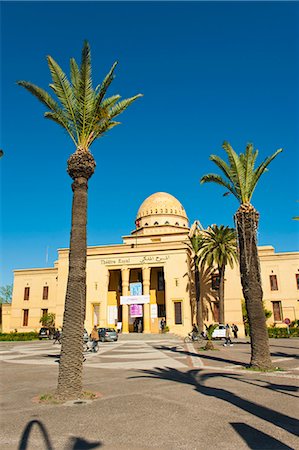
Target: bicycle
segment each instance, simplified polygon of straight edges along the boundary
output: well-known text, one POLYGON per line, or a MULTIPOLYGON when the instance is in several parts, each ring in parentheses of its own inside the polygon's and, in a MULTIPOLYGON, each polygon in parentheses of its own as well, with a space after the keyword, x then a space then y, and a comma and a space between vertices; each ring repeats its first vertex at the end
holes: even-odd
POLYGON ((198 342, 200 344, 204 344, 206 340, 201 334, 195 334, 195 335, 191 332, 184 338, 184 342, 187 343, 198 342))

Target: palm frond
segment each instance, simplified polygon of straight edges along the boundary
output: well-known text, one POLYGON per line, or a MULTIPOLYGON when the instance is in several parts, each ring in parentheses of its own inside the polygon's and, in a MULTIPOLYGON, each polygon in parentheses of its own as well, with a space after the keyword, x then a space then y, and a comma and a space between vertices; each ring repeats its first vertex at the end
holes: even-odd
POLYGON ((23 87, 36 97, 36 98, 53 111, 57 111, 61 109, 58 103, 44 90, 33 84, 29 82, 23 81, 17 81, 17 84, 23 87))
POLYGON ((76 130, 77 139, 79 135, 79 131, 77 127, 77 123, 74 108, 75 104, 75 100, 73 92, 70 84, 66 76, 60 67, 52 57, 48 55, 47 59, 53 82, 51 86, 60 101, 66 112, 68 119, 72 121, 76 130))
POLYGON ((137 99, 143 96, 142 94, 138 94, 128 99, 125 99, 119 102, 115 105, 111 107, 109 111, 109 115, 111 119, 117 116, 127 109, 127 107, 131 104, 137 99))
POLYGON ((283 151, 283 150, 284 149, 280 148, 272 155, 271 156, 266 158, 254 172, 250 188, 251 194, 249 200, 250 201, 256 186, 262 174, 266 172, 267 168, 271 162, 275 159, 277 155, 283 151))
POLYGON ((80 132, 80 145, 84 147, 86 144, 86 138, 90 129, 90 124, 92 123, 93 119, 95 96, 94 91, 92 87, 91 70, 91 59, 89 43, 85 41, 83 46, 82 53, 82 58, 80 71, 79 96, 79 110, 80 132))
POLYGON ((202 184, 210 182, 213 182, 222 186, 229 190, 235 197, 239 200, 238 192, 236 190, 233 184, 231 182, 231 184, 225 180, 219 175, 215 174, 207 174, 201 178, 200 183, 202 184))
POLYGON ((235 181, 234 184, 235 188, 239 193, 239 195, 243 202, 246 195, 245 194, 245 176, 244 167, 240 160, 240 159, 229 143, 225 140, 222 146, 223 148, 226 152, 228 156, 229 160, 234 176, 235 181))
POLYGON ((76 138, 75 136, 70 123, 61 111, 57 111, 59 112, 45 112, 44 117, 48 119, 53 121, 63 127, 68 133, 76 146, 77 144, 76 138))

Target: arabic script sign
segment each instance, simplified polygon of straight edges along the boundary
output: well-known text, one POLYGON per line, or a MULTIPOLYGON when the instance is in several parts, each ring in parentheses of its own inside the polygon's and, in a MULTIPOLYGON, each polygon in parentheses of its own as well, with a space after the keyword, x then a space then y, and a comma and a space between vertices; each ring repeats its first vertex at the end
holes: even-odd
POLYGON ((117 258, 119 257, 113 258, 111 258, 101 259, 101 264, 108 265, 120 265, 135 264, 133 265, 139 264, 158 263, 162 263, 166 262, 169 258, 169 255, 155 255, 151 256, 147 255, 148 256, 137 257, 117 258))

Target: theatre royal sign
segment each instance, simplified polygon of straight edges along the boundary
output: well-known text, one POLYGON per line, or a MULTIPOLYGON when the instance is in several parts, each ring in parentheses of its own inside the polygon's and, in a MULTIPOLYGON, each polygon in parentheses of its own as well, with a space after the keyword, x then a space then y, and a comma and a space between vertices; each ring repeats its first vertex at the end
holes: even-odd
POLYGON ((145 264, 162 263, 166 262, 169 258, 169 255, 153 255, 151 256, 141 256, 122 258, 111 258, 101 259, 101 264, 108 265, 140 265, 145 264))

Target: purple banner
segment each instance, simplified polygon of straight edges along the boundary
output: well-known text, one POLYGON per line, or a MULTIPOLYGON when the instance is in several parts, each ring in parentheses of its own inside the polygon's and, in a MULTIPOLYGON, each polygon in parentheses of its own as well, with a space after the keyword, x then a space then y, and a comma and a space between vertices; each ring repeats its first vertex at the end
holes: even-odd
POLYGON ((130 306, 130 316, 133 317, 142 317, 143 315, 143 310, 142 305, 137 304, 133 304, 131 305, 130 306))

